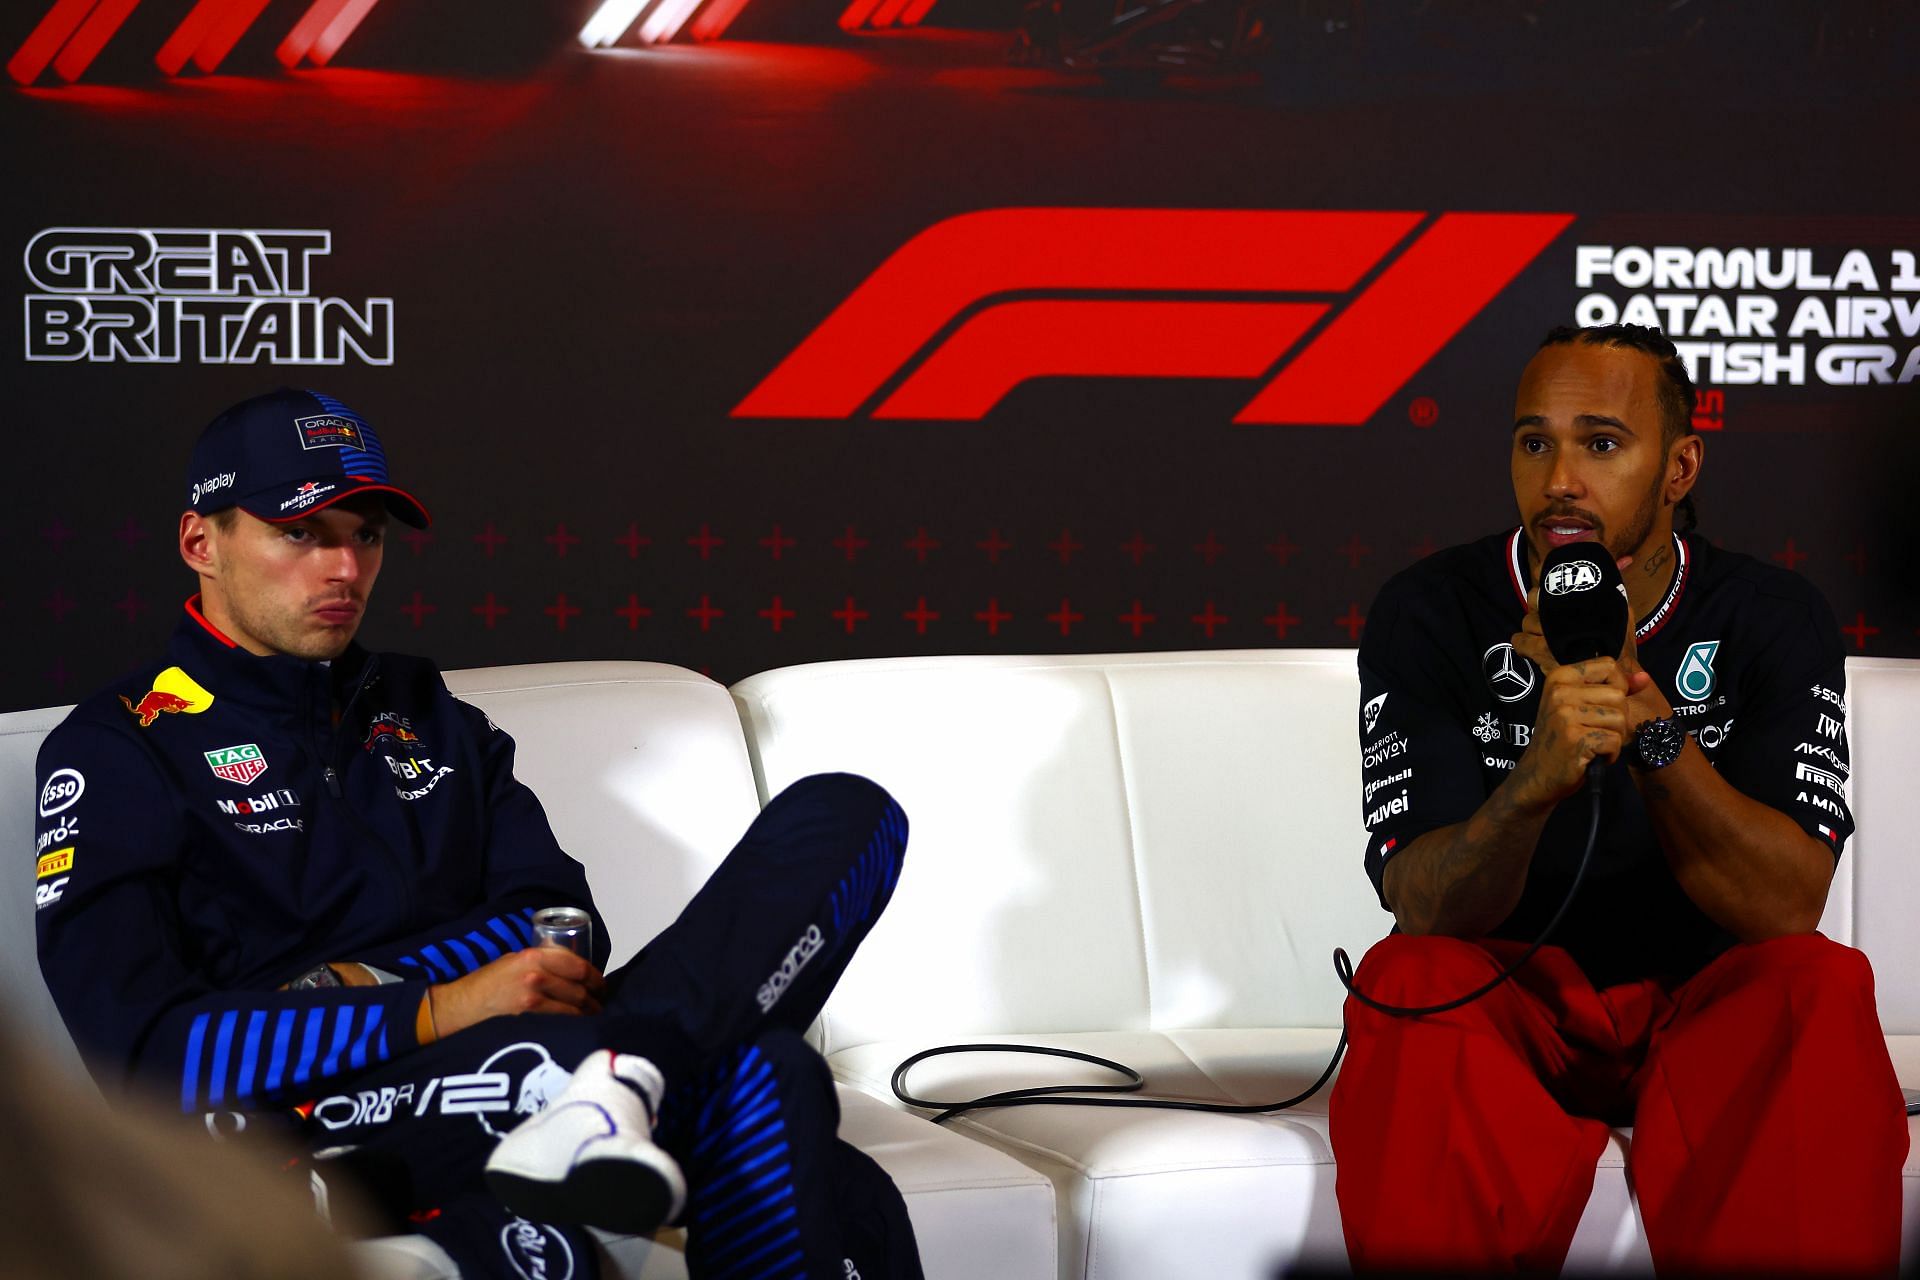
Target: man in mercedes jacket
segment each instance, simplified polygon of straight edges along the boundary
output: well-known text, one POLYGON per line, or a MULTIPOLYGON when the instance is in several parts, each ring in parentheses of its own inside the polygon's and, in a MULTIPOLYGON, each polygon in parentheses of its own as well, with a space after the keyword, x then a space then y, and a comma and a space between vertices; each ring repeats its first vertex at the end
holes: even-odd
POLYGON ((287 388, 234 405, 205 428, 191 455, 178 550, 200 581, 162 658, 83 702, 48 737, 39 756, 36 896, 38 955, 50 991, 103 1090, 157 1089, 218 1135, 290 1124, 312 1154, 312 1177, 346 1176, 374 1196, 396 1227, 432 1236, 468 1275, 595 1274, 595 1250, 583 1226, 641 1233, 684 1220, 694 1276, 918 1276, 917 1256, 898 1191, 868 1158, 836 1138, 837 1106, 825 1065, 800 1037, 892 891, 907 838, 904 814, 878 786, 849 774, 807 778, 772 800, 679 918, 618 973, 602 975, 610 947, 581 867, 559 848, 536 796, 513 776, 514 742, 479 710, 454 698, 430 661, 356 646, 390 518, 425 528, 426 509, 389 479, 383 446, 367 421, 330 396, 287 388), (562 905, 584 910, 594 922, 591 957, 535 942, 533 913, 562 905))
MULTIPOLYGON (((1845 675, 1837 628, 1823 599, 1797 574, 1712 545, 1689 528, 1704 446, 1692 429, 1693 385, 1673 345, 1655 330, 1625 325, 1550 333, 1521 376, 1508 449, 1519 526, 1431 556, 1391 579, 1374 603, 1359 651, 1365 868, 1398 930, 1367 953, 1353 986, 1375 1001, 1432 1012, 1397 1017, 1348 999, 1349 1050, 1330 1103, 1344 1233, 1355 1269, 1554 1273, 1565 1261, 1614 1127, 1632 1125, 1626 1168, 1655 1269, 1665 1274, 1892 1274, 1898 1257, 1906 1123, 1864 955, 1815 933, 1848 834, 1845 675), (1618 655, 1559 665, 1540 628, 1541 564, 1556 546, 1597 541, 1620 565, 1630 620, 1618 655), (1480 999, 1439 1011, 1494 980, 1551 926, 1547 944, 1480 999), (1573 891, 1592 828, 1599 832, 1586 876, 1573 891), (1595 761, 1604 771, 1596 800, 1586 780, 1595 761)), ((1569 595, 1593 578, 1548 573, 1544 590, 1569 595)))

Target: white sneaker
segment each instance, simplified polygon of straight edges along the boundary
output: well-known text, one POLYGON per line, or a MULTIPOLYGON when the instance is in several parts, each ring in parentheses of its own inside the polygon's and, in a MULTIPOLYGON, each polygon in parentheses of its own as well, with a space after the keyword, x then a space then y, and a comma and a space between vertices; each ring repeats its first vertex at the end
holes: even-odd
POLYGON ((485 1163, 485 1180, 491 1192, 506 1206, 529 1220, 574 1223, 628 1234, 649 1234, 681 1214, 686 1194, 685 1179, 675 1160, 650 1140, 665 1080, 647 1058, 608 1051, 592 1053, 574 1072, 569 1083, 548 1106, 502 1138, 485 1163))

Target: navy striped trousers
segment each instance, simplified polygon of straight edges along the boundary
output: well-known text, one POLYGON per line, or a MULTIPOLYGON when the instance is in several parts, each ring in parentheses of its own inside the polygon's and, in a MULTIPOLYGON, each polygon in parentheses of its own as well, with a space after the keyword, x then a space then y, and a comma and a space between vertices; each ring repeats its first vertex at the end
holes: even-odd
POLYGON ((680 1161, 688 1179, 688 1265, 695 1280, 921 1277, 917 1254, 899 1193, 873 1161, 837 1139, 838 1107, 826 1063, 801 1039, 898 880, 907 834, 905 815, 880 787, 850 774, 804 778, 772 800, 678 918, 610 980, 604 1014, 594 1018, 536 1015, 496 1018, 348 1080, 307 1109, 303 1135, 324 1175, 336 1169, 361 1185, 402 1230, 418 1230, 442 1243, 467 1276, 596 1275, 594 1248, 585 1233, 565 1224, 526 1223, 492 1200, 480 1180, 480 1167, 497 1138, 550 1100, 583 1057, 604 1047, 649 1057, 669 1081, 655 1139, 680 1161))

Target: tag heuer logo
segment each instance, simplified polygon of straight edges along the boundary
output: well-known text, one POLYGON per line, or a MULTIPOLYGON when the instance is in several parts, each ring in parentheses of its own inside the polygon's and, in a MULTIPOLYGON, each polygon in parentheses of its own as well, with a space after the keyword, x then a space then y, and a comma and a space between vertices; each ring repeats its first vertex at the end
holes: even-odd
POLYGON ((266 771, 268 766, 257 744, 241 744, 205 752, 204 756, 213 773, 224 780, 242 785, 250 783, 266 771))

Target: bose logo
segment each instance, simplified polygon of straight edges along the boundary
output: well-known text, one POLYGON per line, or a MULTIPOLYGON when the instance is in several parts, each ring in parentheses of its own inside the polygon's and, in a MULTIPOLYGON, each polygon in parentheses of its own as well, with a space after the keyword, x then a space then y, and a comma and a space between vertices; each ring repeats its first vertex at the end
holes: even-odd
POLYGON ((1543 585, 1547 594, 1559 596, 1588 590, 1601 584, 1601 572, 1592 562, 1576 561, 1555 566, 1544 576, 1543 585))

